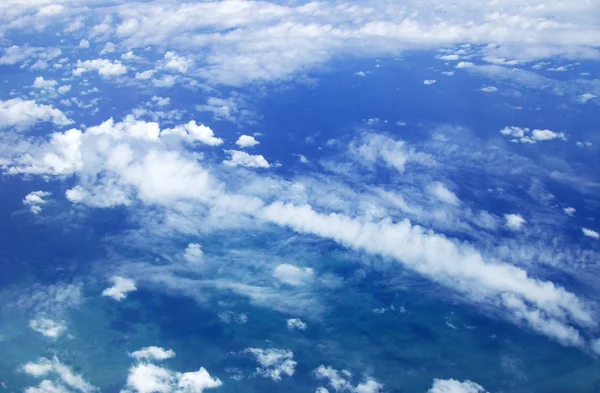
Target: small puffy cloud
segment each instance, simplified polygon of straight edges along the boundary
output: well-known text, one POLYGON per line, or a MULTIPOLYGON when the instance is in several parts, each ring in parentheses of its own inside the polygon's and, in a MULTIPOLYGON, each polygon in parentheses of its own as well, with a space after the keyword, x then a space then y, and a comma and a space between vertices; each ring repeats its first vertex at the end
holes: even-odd
POLYGON ((224 160, 223 163, 228 166, 242 166, 252 168, 269 168, 270 165, 266 159, 261 155, 251 155, 247 153, 242 151, 232 150, 225 150, 225 154, 226 153, 230 155, 230 160, 224 160))
POLYGON ((597 96, 593 94, 589 93, 584 93, 586 94, 583 94, 579 97, 578 101, 582 103, 586 103, 591 100, 597 98, 597 96))
POLYGON ((60 94, 64 94, 70 91, 72 87, 71 85, 63 85, 58 88, 57 91, 60 94))
POLYGON ((236 146, 237 145, 242 148, 253 147, 259 144, 260 142, 256 140, 253 136, 245 135, 241 135, 236 142, 236 146))
POLYGON ((30 328, 39 333, 43 335, 54 339, 59 337, 67 331, 66 323, 63 321, 56 322, 50 319, 46 318, 39 318, 30 321, 29 324, 30 328))
POLYGON ((596 339, 591 341, 591 347, 595 354, 599 356, 600 356, 600 339, 596 339))
POLYGON ((442 202, 452 205, 459 205, 460 201, 456 194, 447 188, 440 182, 436 182, 429 185, 427 189, 429 193, 442 202))
POLYGON ((576 213, 576 209, 572 207, 566 207, 568 208, 564 208, 563 210, 567 215, 572 216, 576 213))
POLYGON ((450 54, 446 55, 442 55, 438 56, 438 59, 446 61, 455 61, 459 60, 460 57, 458 55, 454 54, 450 54))
POLYGON ((287 320, 287 328, 290 330, 306 330, 307 328, 307 324, 300 319, 296 318, 292 318, 287 320))
POLYGON ((25 130, 40 122, 51 122, 58 126, 64 126, 74 123, 63 112, 48 105, 37 104, 35 100, 23 100, 19 98, 4 101, 0 100, 0 129, 13 127, 19 130, 25 130))
POLYGON ((90 44, 88 40, 84 39, 82 39, 79 43, 79 48, 85 49, 90 47, 90 44))
POLYGON ((301 268, 294 265, 288 264, 280 264, 275 268, 273 272, 273 276, 279 281, 285 284, 293 286, 299 286, 305 284, 313 279, 314 275, 313 269, 309 268, 301 268))
POLYGON ((147 80, 152 78, 155 72, 155 71, 151 69, 152 70, 148 70, 141 72, 137 72, 135 75, 135 79, 142 80, 147 80))
POLYGON ((175 357, 176 355, 174 351, 170 349, 165 349, 160 347, 154 346, 148 346, 150 347, 145 347, 130 354, 130 356, 136 359, 141 360, 156 360, 160 361, 175 357))
POLYGON ((76 69, 72 71, 74 76, 79 76, 86 72, 97 71, 99 75, 105 78, 109 78, 119 76, 124 74, 128 71, 127 67, 122 64, 118 61, 111 62, 110 60, 104 59, 95 59, 93 60, 88 60, 84 61, 78 60, 76 64, 76 69))
POLYGON ((584 228, 582 228, 582 232, 584 236, 592 238, 598 240, 600 240, 600 233, 599 233, 596 231, 590 229, 584 228))
POLYGON ((209 127, 202 124, 198 125, 195 121, 190 121, 184 125, 169 129, 162 130, 161 136, 175 135, 183 138, 187 141, 192 143, 195 142, 199 142, 211 146, 217 146, 223 144, 223 139, 214 137, 214 131, 209 127))
POLYGON ((461 382, 457 380, 451 379, 444 380, 440 379, 435 379, 432 388, 428 389, 428 393, 486 393, 486 391, 483 387, 476 383, 468 380, 461 382))
POLYGON ((217 315, 220 320, 224 323, 228 324, 233 323, 240 324, 245 324, 248 322, 248 318, 247 314, 243 313, 236 313, 232 311, 223 311, 225 312, 221 312, 217 315))
POLYGON ((199 244, 191 243, 186 247, 184 254, 184 259, 190 263, 199 263, 203 261, 203 252, 201 247, 199 244))
POLYGON ((310 163, 309 162, 308 158, 302 154, 296 154, 296 155, 301 163, 306 164, 310 163))
POLYGON ((51 192, 39 191, 34 191, 25 196, 23 200, 23 204, 29 207, 31 212, 34 214, 39 214, 42 210, 42 206, 48 202, 44 198, 51 195, 51 192))
POLYGON ((168 88, 174 86, 178 78, 177 76, 169 75, 163 75, 161 78, 152 80, 152 84, 156 87, 163 88, 168 88))
POLYGON ((286 375, 291 377, 294 373, 297 362, 293 360, 293 352, 288 350, 273 349, 247 348, 245 351, 253 355, 260 365, 256 370, 258 375, 271 379, 275 381, 279 381, 286 375))
POLYGON ((159 106, 165 106, 170 104, 170 99, 169 97, 165 97, 153 96, 151 99, 151 101, 155 104, 159 106))
POLYGON ((180 73, 186 73, 193 64, 193 60, 192 60, 169 51, 165 53, 164 58, 165 59, 164 68, 170 70, 176 71, 180 73))
POLYGON ((110 297, 117 301, 120 301, 126 298, 128 293, 138 290, 134 281, 130 279, 125 278, 118 276, 114 276, 110 279, 113 283, 113 286, 106 289, 102 292, 102 296, 110 297))
POLYGON ((114 53, 116 49, 116 45, 111 42, 107 42, 102 50, 101 49, 100 55, 108 54, 110 53, 114 53))
POLYGON ((512 137, 511 142, 518 143, 534 144, 538 142, 547 141, 556 139, 567 140, 567 138, 565 134, 561 132, 556 132, 545 129, 537 129, 531 130, 528 128, 510 126, 502 129, 500 133, 505 136, 512 137))
MULTIPOLYGON (((346 391, 352 393, 376 393, 380 392, 383 386, 376 381, 370 378, 365 379, 365 380, 354 387, 351 381, 352 374, 346 370, 338 371, 329 366, 320 365, 314 372, 315 377, 320 380, 327 380, 332 389, 336 392, 346 391)), ((321 391, 317 390, 317 392, 327 392, 327 389, 321 387, 321 391)))
POLYGON ((441 73, 444 75, 447 76, 452 76, 456 73, 453 71, 445 71, 441 73))
POLYGON ((206 369, 202 368, 195 372, 180 373, 148 363, 140 363, 130 368, 127 380, 126 388, 120 391, 124 393, 201 393, 206 389, 221 387, 222 383, 218 378, 212 378, 206 369))
POLYGON ((498 88, 493 86, 487 86, 480 89, 480 90, 487 93, 497 92, 498 90, 498 88))
POLYGON ((504 216, 506 220, 506 226, 512 230, 516 231, 521 230, 526 221, 523 217, 518 214, 505 214, 504 216))
POLYGON ((97 391, 97 388, 89 383, 80 375, 76 374, 67 366, 61 363, 56 356, 51 360, 46 358, 42 358, 37 362, 31 362, 27 363, 21 367, 22 371, 34 377, 39 378, 43 377, 46 378, 54 374, 59 379, 54 383, 46 379, 38 388, 28 388, 25 392, 38 393, 67 393, 71 391, 64 386, 83 393, 91 393, 97 391), (43 388, 51 385, 56 390, 47 390, 43 388))
POLYGON ((38 89, 47 90, 52 90, 58 83, 57 81, 53 80, 47 80, 42 76, 38 77, 37 76, 33 84, 33 87, 38 89))
POLYGON ((436 83, 437 81, 434 79, 427 79, 429 80, 424 80, 423 83, 425 85, 431 85, 436 83))
POLYGON ((471 62, 460 62, 454 67, 460 69, 473 67, 475 65, 471 62))
POLYGON ((367 74, 363 71, 359 71, 354 74, 354 75, 362 77, 365 77, 366 75, 367 74))

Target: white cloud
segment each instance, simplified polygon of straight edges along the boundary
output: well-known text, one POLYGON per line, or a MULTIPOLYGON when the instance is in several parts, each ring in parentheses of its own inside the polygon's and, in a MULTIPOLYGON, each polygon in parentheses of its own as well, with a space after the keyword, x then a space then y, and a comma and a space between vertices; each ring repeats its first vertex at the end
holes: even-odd
POLYGON ((228 166, 234 166, 232 167, 240 166, 252 168, 270 168, 270 165, 266 159, 261 155, 251 155, 247 153, 242 151, 232 150, 225 150, 225 154, 226 153, 230 155, 230 160, 224 160, 223 163, 228 166))
POLYGON ((118 61, 111 62, 110 60, 104 59, 96 59, 92 60, 88 60, 84 61, 78 60, 76 64, 76 67, 73 71, 73 75, 79 76, 86 72, 97 71, 100 76, 107 78, 116 77, 127 73, 128 70, 127 67, 122 64, 118 61))
POLYGON ((48 105, 37 104, 35 100, 23 100, 19 98, 15 98, 5 101, 0 100, 0 129, 14 127, 18 130, 25 130, 40 122, 51 122, 58 126, 64 126, 74 123, 63 112, 48 105))
POLYGON ((309 268, 300 268, 294 265, 288 264, 281 264, 275 267, 273 272, 273 276, 282 283, 294 286, 298 286, 303 285, 309 282, 313 279, 314 275, 313 269, 309 268))
POLYGON ((42 206, 48 202, 44 198, 51 195, 51 192, 39 191, 34 191, 25 196, 22 203, 26 206, 29 206, 30 210, 33 214, 39 214, 42 210, 42 206))
POLYGON ((486 393, 486 391, 483 387, 476 383, 468 380, 462 382, 452 379, 443 380, 441 379, 435 379, 432 388, 428 390, 428 393, 486 393))
POLYGON ((135 75, 135 79, 142 80, 147 80, 152 78, 155 72, 154 70, 148 70, 141 72, 137 72, 135 75))
POLYGON ((159 106, 165 106, 170 104, 170 99, 169 97, 165 97, 153 96, 151 99, 152 102, 159 106))
POLYGON ((520 127, 510 126, 511 127, 506 127, 500 130, 500 134, 514 138, 510 142, 517 142, 530 144, 534 144, 538 142, 544 141, 555 140, 553 139, 568 140, 565 134, 561 132, 555 132, 550 130, 544 129, 546 130, 538 129, 531 130, 528 128, 524 128, 520 127))
POLYGON ((90 47, 90 44, 88 40, 84 39, 82 39, 79 43, 79 48, 81 48, 85 49, 90 47))
POLYGON ((423 83, 425 85, 431 85, 436 83, 437 81, 433 79, 427 79, 429 80, 424 80, 423 83))
POLYGON ((362 77, 365 77, 367 74, 363 71, 359 71, 354 74, 354 75, 362 77))
POLYGON ((252 136, 245 135, 241 135, 236 142, 236 146, 237 145, 242 148, 253 147, 259 144, 261 142, 259 142, 252 136))
POLYGON ((578 101, 582 103, 586 103, 591 100, 597 98, 597 96, 593 94, 589 93, 584 93, 579 97, 578 101))
POLYGON ((596 339, 591 342, 591 347, 595 354, 599 356, 600 356, 600 339, 596 339))
POLYGON ((273 349, 247 348, 245 351, 252 354, 260 365, 256 370, 258 375, 271 379, 275 381, 280 381, 284 375, 291 377, 294 373, 297 362, 293 360, 293 352, 288 350, 273 349))
POLYGON ((202 368, 195 372, 188 372, 184 373, 176 372, 151 364, 141 363, 131 367, 128 375, 126 389, 121 390, 125 393, 201 393, 206 389, 216 388, 222 386, 222 382, 217 378, 211 377, 207 370, 202 368))
POLYGON ((381 163, 400 172, 404 172, 408 163, 412 163, 427 166, 435 166, 436 162, 431 155, 416 151, 412 148, 407 147, 404 141, 398 141, 383 135, 366 133, 358 141, 350 144, 350 153, 354 159, 366 165, 371 166, 376 163, 381 163))
POLYGON ((190 263, 201 263, 203 260, 203 252, 201 247, 199 244, 191 243, 186 247, 184 254, 184 258, 190 263))
POLYGON ((568 207, 563 209, 566 214, 570 216, 574 216, 575 212, 576 214, 576 209, 572 207, 568 207))
POLYGON ((452 76, 456 73, 453 71, 445 71, 441 73, 444 75, 448 76, 452 76))
POLYGON ((458 55, 454 54, 449 54, 447 55, 441 55, 437 57, 441 60, 448 61, 456 61, 460 59, 460 58, 458 55))
POLYGON ((43 335, 54 339, 59 337, 67 331, 67 327, 65 322, 63 321, 56 322, 50 319, 46 318, 39 318, 30 321, 29 324, 30 328, 37 332, 41 333, 43 335))
POLYGON ((442 202, 452 205, 459 205, 460 201, 456 194, 445 187, 442 183, 438 182, 433 182, 435 183, 430 184, 427 189, 429 193, 435 197, 442 202))
POLYGON ((57 91, 60 94, 64 94, 70 91, 72 86, 70 85, 63 85, 58 88, 57 91))
POLYGON ((108 54, 110 53, 114 53, 116 49, 116 45, 111 42, 107 42, 104 47, 100 52, 100 55, 108 54))
POLYGON ((287 320, 287 328, 290 330, 296 330, 294 329, 301 330, 306 330, 307 328, 307 324, 300 319, 296 318, 292 318, 287 320))
POLYGON ((473 67, 475 65, 471 62, 460 62, 454 67, 460 69, 473 67))
POLYGON ((113 276, 111 279, 113 286, 106 289, 102 292, 102 296, 110 297, 117 301, 120 301, 126 298, 129 292, 137 291, 137 288, 134 281, 130 279, 125 278, 118 276, 113 276))
POLYGON ((512 230, 516 231, 521 230, 526 221, 523 217, 518 214, 506 214, 504 215, 506 222, 506 226, 512 230))
POLYGON ((45 90, 51 90, 59 83, 54 80, 47 80, 42 76, 38 77, 36 77, 36 78, 33 85, 34 88, 45 90))
MULTIPOLYGON (((353 374, 346 370, 338 371, 329 366, 320 365, 314 372, 316 378, 320 380, 327 380, 332 388, 335 392, 364 393, 376 393, 380 392, 383 386, 375 380, 368 378, 354 387, 350 380, 353 374)), ((328 389, 322 388, 325 392, 328 389)))
POLYGON ((597 232, 593 230, 585 228, 582 228, 582 232, 584 235, 584 236, 592 238, 598 240, 600 239, 600 233, 597 232))
POLYGON ((175 352, 170 349, 165 349, 160 347, 154 346, 148 346, 150 347, 145 347, 130 354, 130 356, 136 359, 141 360, 156 360, 160 361, 175 357, 175 352))
POLYGON ((190 121, 184 125, 169 129, 162 130, 161 136, 172 135, 176 135, 183 138, 191 143, 198 142, 211 146, 218 146, 222 144, 223 140, 214 136, 214 131, 209 127, 202 124, 198 125, 195 121, 190 121))
POLYGON ((487 86, 480 89, 480 90, 487 93, 497 92, 498 90, 498 88, 493 86, 487 86))
MULTIPOLYGON (((55 357, 51 360, 46 358, 42 358, 37 362, 31 362, 27 363, 21 367, 22 371, 37 378, 46 377, 51 374, 55 374, 60 380, 63 383, 70 388, 83 393, 92 393, 98 389, 83 379, 83 377, 72 372, 70 368, 59 361, 57 357, 55 357)), ((32 389, 32 392, 44 392, 43 386, 40 386, 39 390, 32 389)), ((57 385, 58 390, 62 388, 57 385)))
MULTIPOLYGON (((178 78, 178 76, 168 75, 163 75, 161 78, 152 80, 152 84, 156 87, 163 88, 169 88, 174 86, 178 78)), ((136 76, 137 78, 137 73, 136 76)))
POLYGON ((193 60, 178 55, 173 52, 166 52, 164 56, 165 61, 164 64, 164 69, 172 70, 181 73, 186 73, 193 64, 193 60))

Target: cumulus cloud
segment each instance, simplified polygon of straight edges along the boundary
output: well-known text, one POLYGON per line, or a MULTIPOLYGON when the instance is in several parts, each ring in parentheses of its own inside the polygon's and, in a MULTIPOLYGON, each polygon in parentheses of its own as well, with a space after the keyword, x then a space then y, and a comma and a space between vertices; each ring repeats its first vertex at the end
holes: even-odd
POLYGON ((141 363, 130 367, 125 389, 121 392, 134 393, 201 393, 205 390, 221 387, 223 383, 217 378, 213 378, 203 366, 198 371, 182 373, 173 371, 148 363, 141 363))
POLYGON ((582 228, 582 232, 584 236, 592 238, 598 240, 600 239, 600 233, 597 232, 593 230, 585 228, 582 228))
POLYGON ((148 346, 150 347, 145 347, 130 354, 130 356, 136 359, 141 360, 156 360, 160 361, 168 359, 176 356, 174 351, 170 349, 165 349, 160 347, 154 346, 148 346))
POLYGON ((29 322, 30 328, 39 333, 47 337, 55 339, 66 333, 67 329, 66 323, 63 321, 59 321, 57 322, 47 318, 37 318, 39 319, 34 319, 29 322))
POLYGON ((566 207, 568 208, 564 208, 563 210, 567 215, 572 216, 576 213, 576 209, 572 207, 566 207))
POLYGON ((287 328, 290 330, 306 330, 307 328, 307 324, 300 319, 296 318, 292 318, 287 320, 287 328))
POLYGON ((251 155, 247 153, 242 151, 232 150, 225 150, 225 152, 231 156, 228 160, 224 160, 223 163, 228 166, 236 167, 237 166, 241 166, 251 168, 270 168, 269 162, 261 155, 251 155))
POLYGON ((74 123, 63 112, 48 105, 41 104, 37 104, 35 100, 23 100, 19 98, 16 98, 4 101, 0 100, 0 129, 13 127, 20 131, 25 130, 41 122, 50 122, 58 126, 65 126, 74 123))
POLYGON ((120 301, 126 298, 129 292, 133 292, 137 290, 134 280, 129 279, 118 276, 113 276, 111 279, 113 286, 105 289, 102 293, 102 296, 110 297, 117 301, 120 301))
POLYGON ((456 194, 447 188, 440 182, 434 182, 428 186, 428 192, 436 198, 442 202, 452 205, 459 205, 460 201, 456 194))
POLYGON ((505 136, 512 137, 511 142, 520 143, 534 144, 538 142, 552 140, 556 139, 567 140, 567 138, 565 134, 561 132, 556 132, 549 130, 536 129, 532 130, 528 128, 524 128, 512 126, 510 127, 506 127, 501 130, 500 133, 505 136))
POLYGON ((363 164, 371 166, 377 163, 381 163, 400 172, 404 172, 407 164, 415 164, 425 166, 435 166, 436 162, 431 155, 417 151, 412 148, 406 146, 405 142, 393 139, 387 136, 378 134, 366 133, 358 141, 350 144, 350 153, 354 159, 363 164))
POLYGON ((78 60, 76 64, 76 67, 73 71, 73 75, 79 76, 86 72, 97 71, 99 75, 105 78, 110 78, 119 76, 127 73, 128 70, 127 67, 122 64, 118 61, 111 62, 110 60, 104 59, 95 59, 93 60, 88 60, 84 61, 78 60))
POLYGON ((198 125, 195 121, 190 121, 184 125, 162 131, 161 135, 165 136, 170 135, 176 135, 183 138, 187 141, 193 143, 197 142, 212 146, 218 146, 222 144, 223 140, 214 136, 214 131, 210 128, 202 124, 198 125))
POLYGON ((506 226, 512 230, 516 231, 521 230, 524 224, 526 224, 526 220, 521 216, 518 214, 506 214, 504 215, 506 222, 506 226))
MULTIPOLYGON (((52 359, 42 358, 37 362, 31 362, 27 363, 21 367, 22 371, 34 377, 39 378, 43 377, 56 376, 58 380, 53 382, 45 379, 40 386, 36 388, 28 388, 25 392, 36 393, 48 392, 44 388, 51 386, 58 388, 58 392, 64 391, 68 391, 64 386, 82 393, 91 393, 97 391, 97 388, 92 385, 88 382, 80 375, 73 373, 71 369, 59 361, 56 356, 52 359)), ((49 390, 49 392, 55 392, 55 390, 49 390)))
POLYGON ((273 276, 279 281, 285 284, 293 286, 299 286, 305 284, 309 282, 313 279, 314 275, 313 269, 309 268, 300 268, 294 265, 288 264, 280 264, 274 269, 273 276))
POLYGON ((54 80, 47 80, 42 76, 38 77, 37 76, 33 84, 33 87, 38 89, 49 90, 53 89, 53 88, 59 83, 54 80))
POLYGON ((164 56, 164 68, 170 70, 175 71, 181 73, 186 73, 191 66, 193 65, 193 61, 183 56, 178 55, 173 52, 166 52, 164 56))
POLYGON ((39 214, 42 210, 42 206, 48 202, 45 198, 51 195, 51 192, 39 191, 34 191, 25 196, 23 200, 23 204, 29 207, 31 212, 34 214, 39 214))
POLYGON ((467 380, 462 382, 452 379, 443 380, 441 379, 435 379, 432 388, 428 390, 428 393, 486 393, 486 390, 480 385, 474 382, 467 380))
POLYGON ((270 378, 274 381, 279 381, 286 375, 290 377, 294 374, 297 362, 293 360, 293 352, 288 350, 276 349, 247 348, 245 351, 253 356, 260 365, 256 370, 257 374, 266 378, 270 378))
POLYGON ((498 88, 493 86, 487 86, 480 89, 480 90, 487 93, 497 92, 498 90, 498 88))
POLYGON ((184 254, 184 257, 187 262, 192 263, 201 263, 203 260, 203 252, 201 247, 199 244, 191 243, 186 247, 184 254))
POLYGON ((362 382, 354 386, 351 382, 352 374, 346 370, 338 371, 329 366, 320 365, 314 372, 315 377, 320 380, 326 380, 334 392, 366 393, 379 393, 384 386, 373 379, 367 378, 362 382))
POLYGON ((84 39, 81 39, 79 43, 79 48, 86 49, 90 47, 90 44, 88 40, 84 39))
POLYGON ((424 80, 423 83, 425 85, 431 85, 436 83, 437 81, 433 79, 427 79, 429 80, 424 80))
POLYGON ((253 136, 243 135, 241 135, 236 142, 236 143, 239 147, 244 148, 253 147, 259 144, 260 142, 256 140, 253 136))

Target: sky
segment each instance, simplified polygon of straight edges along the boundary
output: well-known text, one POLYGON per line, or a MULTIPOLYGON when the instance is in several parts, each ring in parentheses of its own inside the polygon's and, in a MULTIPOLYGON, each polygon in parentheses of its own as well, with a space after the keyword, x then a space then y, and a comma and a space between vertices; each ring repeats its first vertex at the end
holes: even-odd
POLYGON ((182 1, 4 0, 0 9, 0 392, 51 393, 200 393, 205 392, 426 393, 595 393, 600 387, 600 123, 600 5, 588 0, 416 1, 182 1))

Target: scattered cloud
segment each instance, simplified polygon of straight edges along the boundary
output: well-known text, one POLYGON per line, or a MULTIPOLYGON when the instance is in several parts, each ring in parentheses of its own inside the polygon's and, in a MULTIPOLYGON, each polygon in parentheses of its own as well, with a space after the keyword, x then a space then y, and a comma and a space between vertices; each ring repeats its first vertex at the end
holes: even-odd
POLYGON ((199 263, 203 262, 203 253, 202 249, 200 245, 195 243, 190 243, 186 248, 184 253, 184 257, 187 262, 192 263, 199 263))
POLYGON ((300 319, 296 318, 292 318, 287 320, 287 328, 290 330, 302 330, 302 331, 307 329, 307 324, 300 319))
POLYGON ((497 92, 498 90, 498 88, 493 86, 487 86, 480 89, 480 90, 487 93, 497 92))
POLYGON ((428 390, 428 393, 486 393, 486 390, 480 385, 474 382, 467 380, 462 382, 452 379, 443 380, 441 379, 435 379, 432 388, 428 390))
POLYGON ((262 155, 251 155, 247 153, 242 151, 232 150, 225 150, 225 154, 226 153, 230 155, 230 160, 224 160, 223 163, 228 166, 236 167, 237 166, 241 166, 251 168, 270 168, 271 165, 269 163, 262 155))
POLYGON ((431 85, 436 83, 437 81, 434 79, 427 79, 429 80, 424 80, 423 83, 425 85, 431 85))
POLYGON ((274 349, 247 348, 245 351, 253 356, 260 365, 256 370, 257 374, 263 377, 272 379, 274 381, 280 381, 284 375, 291 377, 294 373, 297 362, 293 360, 293 352, 288 350, 274 349))
POLYGON ((117 301, 120 301, 126 298, 129 292, 133 292, 137 290, 134 280, 129 279, 118 276, 113 276, 111 279, 113 286, 106 289, 102 292, 102 296, 110 297, 117 301))
POLYGON ((66 333, 67 329, 66 323, 64 321, 60 321, 56 322, 50 319, 46 318, 37 318, 39 319, 34 319, 29 322, 30 328, 39 333, 47 337, 55 339, 66 333))
POLYGON ((279 264, 274 270, 273 275, 276 279, 282 283, 293 286, 298 286, 303 285, 310 282, 314 277, 314 271, 310 268, 301 268, 294 265, 288 264, 279 264))
POLYGON ((84 61, 78 60, 76 64, 76 67, 73 71, 73 75, 80 76, 84 73, 92 71, 97 71, 99 75, 105 78, 110 78, 120 76, 127 73, 128 70, 127 67, 122 64, 118 61, 111 62, 110 60, 104 59, 96 59, 92 60, 88 60, 84 61))
POLYGON ((66 126, 74 123, 63 112, 48 105, 41 104, 37 104, 35 100, 23 100, 19 98, 16 98, 4 101, 0 100, 0 129, 13 127, 21 132, 41 122, 50 122, 57 126, 66 126))
POLYGON ((506 214, 504 215, 506 222, 506 226, 512 230, 517 231, 521 230, 524 225, 525 225, 527 221, 521 216, 518 214, 506 214))
POLYGON ((48 202, 45 198, 51 195, 51 192, 39 191, 34 191, 25 196, 23 200, 23 204, 29 207, 31 212, 34 214, 39 214, 42 210, 42 206, 48 202))
POLYGON ((568 207, 563 209, 566 214, 570 216, 574 216, 575 212, 576 214, 576 209, 572 207, 568 207))
POLYGON ((253 147, 259 144, 260 142, 256 140, 253 136, 243 135, 241 135, 236 142, 236 143, 239 147, 244 148, 253 147))
POLYGON ((436 198, 442 202, 448 204, 458 206, 456 205, 460 205, 460 201, 456 194, 445 187, 442 183, 438 182, 434 182, 428 186, 428 192, 436 198))
POLYGON ((175 352, 170 349, 165 349, 160 347, 154 346, 149 346, 133 352, 129 355, 138 360, 155 360, 160 361, 172 358, 176 356, 175 352))
POLYGON ((525 128, 510 126, 502 129, 500 133, 505 136, 512 137, 511 142, 519 143, 534 144, 538 142, 553 140, 558 139, 566 141, 567 139, 566 135, 561 132, 556 132, 545 129, 538 129, 530 130, 529 128, 525 128))
POLYGON ((584 236, 592 238, 598 240, 600 240, 600 233, 597 232, 593 230, 585 228, 582 228, 582 232, 584 235, 584 236))

